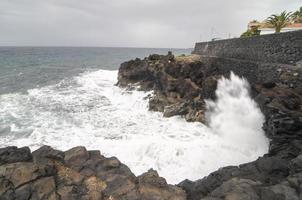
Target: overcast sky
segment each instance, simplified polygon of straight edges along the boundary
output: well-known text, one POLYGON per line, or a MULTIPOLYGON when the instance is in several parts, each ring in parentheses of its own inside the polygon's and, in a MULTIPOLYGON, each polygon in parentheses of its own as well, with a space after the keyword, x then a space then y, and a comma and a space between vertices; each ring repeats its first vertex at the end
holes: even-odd
POLYGON ((27 46, 99 46, 122 47, 177 47, 188 48, 193 47, 195 42, 200 40, 204 41, 214 37, 226 38, 230 35, 234 37, 246 30, 247 24, 252 19, 264 20, 269 14, 279 13, 284 10, 290 11, 298 9, 302 4, 302 0, 0 0, 0 45, 27 46))

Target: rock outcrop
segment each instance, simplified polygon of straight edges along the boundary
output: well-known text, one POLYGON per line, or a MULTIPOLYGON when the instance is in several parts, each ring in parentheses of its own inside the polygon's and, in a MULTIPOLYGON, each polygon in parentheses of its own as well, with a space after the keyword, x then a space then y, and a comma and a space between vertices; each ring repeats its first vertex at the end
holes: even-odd
MULTIPOLYGON (((129 87, 129 84, 139 85, 141 90, 154 90, 154 94, 149 101, 149 106, 150 110, 163 112, 165 117, 169 117, 177 115, 181 115, 185 117, 187 121, 198 121, 203 122, 204 118, 204 101, 202 97, 202 83, 204 79, 204 75, 200 68, 200 56, 194 55, 188 57, 184 56, 175 58, 170 52, 167 56, 157 55, 150 55, 149 57, 142 60, 138 59, 123 63, 119 69, 118 80, 118 85, 124 87, 129 87)), ((208 86, 210 88, 212 83, 210 80, 208 86)))
POLYGON ((187 199, 194 200, 247 200, 294 200, 302 199, 302 81, 302 69, 299 63, 293 65, 274 63, 261 63, 252 61, 229 58, 204 57, 196 55, 175 57, 170 53, 166 56, 152 55, 142 60, 137 59, 122 64, 119 72, 118 85, 125 87, 134 84, 141 86, 140 89, 147 90, 154 90, 154 96, 150 97, 150 109, 163 112, 165 116, 183 115, 188 121, 207 121, 204 117, 205 108, 204 99, 215 98, 215 91, 218 79, 222 76, 229 76, 231 70, 238 75, 246 78, 251 83, 251 95, 259 105, 266 118, 263 128, 270 141, 270 147, 268 153, 255 161, 243 165, 226 167, 212 173, 208 176, 194 182, 186 180, 178 184, 187 192, 187 199))
POLYGON ((64 152, 53 149, 48 146, 44 146, 39 149, 31 153, 29 148, 25 148, 9 147, 0 149, 0 200, 39 200, 43 199, 58 200, 70 200, 74 199, 93 200, 182 200, 186 199, 186 194, 180 187, 168 185, 164 178, 159 177, 156 171, 151 170, 137 177, 133 174, 127 166, 123 164, 115 157, 107 158, 101 155, 99 151, 88 151, 83 147, 76 147, 64 152))

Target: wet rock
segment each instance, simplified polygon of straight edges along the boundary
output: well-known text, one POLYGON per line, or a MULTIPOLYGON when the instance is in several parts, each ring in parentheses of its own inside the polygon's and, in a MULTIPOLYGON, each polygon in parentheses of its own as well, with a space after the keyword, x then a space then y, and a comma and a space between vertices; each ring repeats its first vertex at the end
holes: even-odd
POLYGON ((34 163, 26 162, 16 162, 18 163, 13 163, 2 165, 0 168, 0 175, 4 177, 11 182, 14 186, 15 187, 20 187, 20 186, 33 181, 39 178, 44 177, 50 176, 55 174, 55 169, 50 166, 43 166, 35 165, 34 163))
POLYGON ((229 180, 234 177, 239 176, 240 172, 238 167, 237 167, 231 166, 233 167, 226 167, 219 169, 219 170, 212 173, 208 176, 195 182, 189 180, 185 180, 178 185, 186 191, 188 199, 197 200, 207 197, 207 196, 224 182, 229 180))
POLYGON ((65 163, 73 169, 80 170, 84 164, 88 159, 89 158, 89 154, 86 149, 85 147, 75 147, 65 152, 65 156, 64 159, 65 163))
POLYGON ((195 101, 199 101, 202 102, 201 97, 201 88, 203 77, 203 72, 199 69, 200 61, 200 56, 185 56, 175 57, 170 51, 167 56, 151 55, 143 60, 138 60, 138 59, 123 63, 120 68, 118 79, 118 85, 124 87, 130 84, 139 84, 143 90, 154 89, 154 96, 149 101, 149 110, 164 112, 164 116, 169 117, 177 115, 182 115, 189 121, 204 121, 204 115, 202 115, 204 108, 203 102, 200 107, 192 107, 195 101))
POLYGON ((56 188, 55 183, 55 181, 53 177, 44 177, 46 178, 41 178, 31 184, 31 199, 38 199, 36 200, 42 199, 46 199, 53 200, 57 199, 57 197, 55 193, 56 188))
POLYGON ((235 200, 259 200, 260 198, 257 193, 255 187, 261 184, 247 179, 242 179, 234 178, 224 183, 219 187, 217 188, 210 194, 213 197, 226 199, 226 200, 230 199, 235 200))
POLYGON ((107 187, 106 183, 100 180, 95 177, 90 177, 84 181, 84 184, 85 186, 88 190, 86 197, 87 199, 94 200, 102 199, 103 195, 102 191, 107 187))
POLYGON ((295 173, 302 172, 302 154, 298 156, 290 161, 290 168, 293 173, 295 173))
POLYGON ((16 147, 8 147, 0 149, 0 165, 5 164, 19 162, 30 162, 32 159, 32 157, 30 153, 30 149, 27 147, 18 148, 16 147))
POLYGON ((188 108, 186 103, 178 103, 164 107, 164 114, 162 114, 166 117, 171 117, 177 115, 186 115, 188 112, 188 108))
POLYGON ((159 176, 156 171, 152 170, 150 170, 146 173, 145 173, 138 177, 139 185, 139 190, 142 196, 142 199, 147 200, 182 200, 186 199, 186 195, 184 191, 178 187, 174 186, 168 186, 164 178, 160 177, 159 176))
POLYGON ((6 200, 14 199, 16 196, 14 190, 14 186, 12 182, 8 179, 2 176, 0 178, 0 193, 1 199, 6 200))
POLYGON ((112 196, 112 198, 118 199, 122 198, 129 199, 139 199, 138 193, 136 187, 136 178, 129 168, 120 162, 117 158, 114 157, 106 159, 99 163, 96 169, 97 175, 97 177, 106 182, 107 186, 104 192, 106 196, 112 196))
POLYGON ((262 84, 264 86, 262 87, 268 88, 272 88, 276 86, 276 83, 272 82, 266 82, 262 84))
POLYGON ((159 60, 163 57, 161 55, 155 54, 151 54, 153 55, 149 55, 148 60, 153 60, 151 61, 155 60, 159 60))
POLYGON ((33 161, 36 163, 41 164, 51 164, 55 161, 58 161, 63 162, 64 160, 64 152, 57 150, 54 149, 49 146, 42 146, 42 147, 38 149, 32 153, 33 157, 33 161))
MULTIPOLYGON (((149 85, 147 84, 150 80, 151 81, 154 79, 152 73, 151 74, 149 70, 147 70, 148 65, 147 61, 138 59, 123 63, 120 68, 119 70, 118 77, 118 85, 121 86, 125 87, 130 83, 136 83, 139 81, 142 83, 147 83, 144 85, 149 85)), ((148 89, 151 89, 151 85, 149 86, 150 88, 148 89)))
POLYGON ((283 183, 275 185, 269 187, 265 187, 261 188, 261 193, 262 199, 270 199, 295 200, 300 200, 298 192, 293 188, 289 186, 288 182, 283 182, 283 183))
POLYGON ((149 110, 154 111, 164 112, 165 107, 169 105, 169 103, 167 99, 167 98, 162 95, 158 95, 158 94, 156 95, 151 98, 150 97, 149 104, 149 110))
POLYGON ((217 86, 218 81, 220 77, 221 76, 209 76, 211 77, 207 77, 203 83, 202 92, 203 98, 208 99, 215 99, 216 97, 215 93, 217 86))
MULTIPOLYGON (((71 199, 86 200, 142 200, 165 199, 169 200, 176 199, 185 199, 185 193, 181 188, 167 184, 164 178, 159 177, 155 171, 150 171, 138 177, 133 174, 127 166, 122 163, 115 157, 107 158, 101 155, 100 151, 88 151, 83 147, 76 147, 65 152, 59 151, 48 146, 44 146, 32 153, 29 152, 31 160, 26 162, 18 162, 19 158, 15 163, 11 160, 7 159, 7 163, 3 163, 0 167, 0 199, 7 200, 15 199, 20 200, 28 199, 37 200, 47 199, 54 200, 67 200, 71 199)), ((13 148, 14 152, 19 152, 24 149, 13 148)), ((8 148, 0 149, 0 151, 4 152, 8 148)))

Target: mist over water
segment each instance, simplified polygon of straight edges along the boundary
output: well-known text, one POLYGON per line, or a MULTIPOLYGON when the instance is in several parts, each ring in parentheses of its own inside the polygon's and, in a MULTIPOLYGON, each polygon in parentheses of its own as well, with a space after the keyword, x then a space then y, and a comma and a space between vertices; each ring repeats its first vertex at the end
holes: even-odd
POLYGON ((34 150, 44 144, 58 149, 65 150, 78 145, 84 146, 88 149, 99 149, 104 156, 116 156, 129 167, 137 176, 151 168, 158 170, 159 174, 167 179, 168 183, 177 183, 187 178, 193 180, 201 178, 223 166, 239 164, 254 160, 268 151, 268 142, 261 128, 264 119, 257 105, 250 97, 248 91, 248 82, 232 74, 230 79, 221 79, 218 84, 217 95, 217 101, 207 101, 208 111, 209 127, 199 123, 189 123, 180 117, 164 118, 161 113, 148 111, 148 102, 145 98, 149 93, 138 91, 128 91, 114 86, 117 80, 117 71, 100 70, 92 72, 86 72, 77 76, 66 78, 56 84, 28 90, 27 93, 8 93, 0 96, 0 147, 11 145, 22 146, 29 146, 34 150))

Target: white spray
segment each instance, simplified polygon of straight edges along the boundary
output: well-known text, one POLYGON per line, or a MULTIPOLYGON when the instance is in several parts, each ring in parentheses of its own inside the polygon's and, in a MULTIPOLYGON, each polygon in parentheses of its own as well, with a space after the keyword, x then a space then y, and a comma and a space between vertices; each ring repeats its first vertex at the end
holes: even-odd
POLYGON ((205 102, 208 110, 207 114, 207 118, 210 128, 214 134, 217 134, 224 139, 227 143, 232 142, 235 149, 248 153, 255 151, 262 151, 262 149, 267 149, 268 145, 268 140, 263 133, 262 126, 264 122, 264 117, 255 101, 251 98, 249 93, 250 87, 246 80, 237 76, 232 71, 229 79, 222 77, 218 82, 216 93, 217 100, 213 101, 209 100, 205 102))

